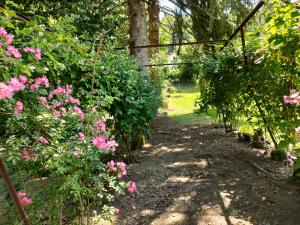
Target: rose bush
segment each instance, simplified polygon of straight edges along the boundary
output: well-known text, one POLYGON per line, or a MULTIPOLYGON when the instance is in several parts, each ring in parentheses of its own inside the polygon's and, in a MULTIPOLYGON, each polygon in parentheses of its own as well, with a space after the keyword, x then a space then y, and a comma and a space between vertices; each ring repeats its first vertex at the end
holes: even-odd
MULTIPOLYGON (((0 60, 7 75, 11 71, 12 75, 3 77, 0 81, 0 99, 1 131, 0 142, 1 156, 5 159, 17 189, 20 202, 26 209, 32 224, 40 224, 44 222, 51 224, 60 224, 64 220, 71 222, 80 214, 81 222, 85 217, 90 218, 93 211, 93 218, 110 218, 112 214, 120 211, 112 206, 115 195, 123 193, 127 186, 129 192, 136 192, 136 184, 131 181, 127 184, 121 178, 127 174, 125 163, 113 161, 118 145, 112 135, 113 127, 107 128, 106 121, 115 119, 104 112, 88 106, 81 108, 81 103, 71 85, 64 85, 62 81, 50 82, 46 76, 37 76, 30 78, 32 74, 25 71, 21 75, 15 76, 18 66, 27 66, 43 60, 43 52, 37 47, 28 46, 21 49, 13 46, 13 36, 8 33, 4 27, 0 27, 1 44, 0 53, 0 60)), ((10 224, 18 224, 19 218, 12 212, 7 215, 10 224)), ((6 203, 12 207, 8 197, 6 203)))
POLYGON ((14 75, 25 74, 29 77, 35 78, 43 74, 48 78, 50 83, 56 83, 59 79, 62 83, 72 85, 75 98, 80 98, 81 102, 81 109, 86 110, 91 106, 99 110, 105 110, 109 115, 113 116, 114 120, 108 122, 115 125, 114 133, 116 138, 119 143, 121 148, 129 152, 140 148, 144 137, 149 134, 149 124, 155 115, 160 103, 160 91, 155 89, 154 81, 149 78, 139 67, 131 56, 126 52, 107 52, 102 50, 104 46, 97 42, 93 43, 85 42, 80 41, 74 34, 75 30, 71 19, 65 19, 55 20, 50 18, 47 23, 45 18, 42 20, 47 24, 40 24, 36 21, 24 22, 20 22, 16 20, 14 12, 6 9, 2 13, 0 24, 4 27, 9 27, 16 38, 14 42, 22 54, 22 58, 18 59, 12 56, 8 61, 3 61, 4 66, 0 68, 1 74, 4 80, 8 80, 14 75), (43 53, 38 53, 40 48, 43 53))

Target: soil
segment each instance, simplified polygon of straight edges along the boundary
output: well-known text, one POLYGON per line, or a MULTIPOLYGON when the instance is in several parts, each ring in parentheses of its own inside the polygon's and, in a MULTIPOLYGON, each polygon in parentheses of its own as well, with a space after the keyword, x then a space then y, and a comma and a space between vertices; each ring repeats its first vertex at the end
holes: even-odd
POLYGON ((225 134, 223 129, 217 128, 213 125, 178 125, 171 121, 165 116, 159 116, 153 124, 151 137, 149 143, 145 145, 141 153, 141 162, 129 166, 128 171, 130 178, 136 181, 138 188, 136 193, 120 197, 115 205, 121 209, 117 224, 122 225, 251 225, 300 225, 300 183, 289 176, 291 170, 282 162, 274 162, 264 154, 264 150, 255 149, 243 143, 238 142, 237 137, 225 134))

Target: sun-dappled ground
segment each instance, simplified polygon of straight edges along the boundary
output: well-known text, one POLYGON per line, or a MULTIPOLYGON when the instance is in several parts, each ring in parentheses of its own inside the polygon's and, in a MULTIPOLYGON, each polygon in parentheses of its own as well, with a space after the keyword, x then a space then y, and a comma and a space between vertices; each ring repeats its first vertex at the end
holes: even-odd
POLYGON ((288 168, 282 163, 275 162, 265 157, 262 150, 254 149, 237 141, 236 137, 226 135, 223 129, 216 128, 212 125, 184 125, 176 123, 165 116, 159 116, 152 126, 152 135, 149 143, 145 145, 141 154, 141 163, 129 165, 129 175, 137 181, 138 189, 137 193, 119 198, 115 206, 122 209, 117 224, 122 225, 298 225, 300 220, 300 184, 288 177, 288 168))
MULTIPOLYGON (((129 166, 129 173, 136 181, 138 185, 138 192, 131 196, 126 196, 119 199, 116 206, 121 208, 121 214, 117 224, 122 225, 299 225, 300 215, 296 212, 300 211, 300 191, 299 184, 288 177, 290 170, 284 164, 272 161, 264 155, 264 151, 252 148, 242 143, 238 142, 236 137, 225 134, 223 129, 217 128, 213 124, 216 120, 216 113, 214 109, 204 113, 196 113, 195 101, 199 94, 199 90, 192 85, 176 86, 176 92, 168 95, 166 107, 160 110, 160 115, 153 124, 151 140, 144 146, 141 156, 141 163, 129 166)), ((251 127, 246 120, 240 119, 239 124, 242 131, 251 131, 251 127)))

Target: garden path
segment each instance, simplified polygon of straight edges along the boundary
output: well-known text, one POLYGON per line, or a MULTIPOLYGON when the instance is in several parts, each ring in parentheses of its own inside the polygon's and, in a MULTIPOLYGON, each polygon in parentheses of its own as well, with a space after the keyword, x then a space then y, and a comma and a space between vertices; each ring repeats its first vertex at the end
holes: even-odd
POLYGON ((212 125, 179 125, 169 120, 168 116, 159 116, 153 124, 151 137, 149 143, 145 145, 141 153, 141 162, 129 166, 129 175, 137 182, 138 188, 137 193, 120 197, 115 205, 121 209, 117 224, 122 225, 251 225, 300 225, 300 184, 286 177, 287 167, 282 163, 274 162, 264 156, 263 151, 255 149, 237 141, 235 137, 224 134, 223 129, 217 128, 212 125))

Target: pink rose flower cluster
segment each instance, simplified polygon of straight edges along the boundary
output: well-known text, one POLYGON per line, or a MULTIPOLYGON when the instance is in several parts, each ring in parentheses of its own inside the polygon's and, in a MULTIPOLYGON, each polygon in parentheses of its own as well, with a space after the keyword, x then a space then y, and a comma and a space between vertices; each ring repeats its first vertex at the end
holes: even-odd
POLYGON ((32 153, 31 154, 27 148, 23 148, 23 150, 21 152, 21 156, 24 161, 28 161, 35 160, 37 158, 37 154, 32 153))
MULTIPOLYGON (((73 112, 77 114, 80 118, 82 121, 85 117, 85 115, 82 111, 78 106, 80 105, 80 100, 75 98, 71 96, 72 91, 72 87, 71 85, 68 85, 64 86, 60 86, 55 89, 49 93, 48 97, 42 96, 39 97, 40 104, 47 108, 51 110, 53 115, 57 117, 63 116, 67 113, 67 109, 63 105, 70 104, 77 105, 70 109, 69 112, 73 112)), ((44 77, 38 77, 33 84, 29 85, 31 90, 35 90, 39 88, 42 84, 47 88, 51 87, 47 78, 48 77, 43 76, 44 77)))
POLYGON ((27 80, 27 78, 26 77, 21 75, 17 78, 11 78, 8 82, 7 84, 1 83, 0 81, 0 99, 3 99, 12 98, 13 93, 23 90, 25 88, 25 84, 27 80))
MULTIPOLYGON (((0 37, 3 37, 5 40, 7 45, 10 45, 12 43, 13 39, 13 37, 9 34, 8 33, 3 27, 0 27, 0 37)), ((2 47, 2 45, 4 44, 1 42, 0 42, 2 47)))
POLYGON ((51 87, 50 86, 50 84, 47 77, 45 76, 41 76, 43 77, 39 77, 35 79, 35 82, 30 84, 30 88, 31 90, 35 90, 39 89, 41 85, 43 85, 47 88, 51 87))
POLYGON ((75 113, 79 116, 81 120, 84 120, 85 116, 84 112, 80 109, 80 100, 75 98, 71 96, 72 91, 72 87, 71 85, 67 85, 65 86, 60 86, 55 89, 49 93, 48 97, 42 96, 39 98, 41 105, 51 110, 53 115, 57 117, 63 116, 67 113, 67 108, 66 110, 67 105, 71 105, 70 109, 68 111, 71 112, 75 113))
MULTIPOLYGON (((18 59, 22 58, 22 55, 19 50, 15 47, 11 45, 13 41, 13 37, 2 27, 0 27, 0 37, 4 38, 7 46, 6 53, 6 55, 10 57, 14 57, 18 59)), ((42 54, 41 49, 38 48, 26 47, 22 49, 25 52, 30 52, 34 53, 35 57, 37 60, 41 60, 42 57, 41 56, 42 54)), ((3 46, 3 42, 0 41, 0 47, 2 47, 3 46)))
MULTIPOLYGON (((126 175, 127 175, 127 173, 126 164, 123 162, 114 162, 114 160, 112 160, 107 163, 107 166, 110 172, 117 174, 118 179, 119 178, 121 178, 126 175)), ((130 181, 127 185, 127 188, 130 193, 136 192, 137 188, 136 183, 134 181, 130 181)))
POLYGON ((38 141, 41 143, 46 145, 49 144, 48 140, 42 136, 38 138, 38 141))
MULTIPOLYGON (((20 91, 25 89, 28 85, 29 86, 31 90, 36 90, 43 84, 47 89, 50 85, 48 80, 46 76, 36 78, 34 83, 32 84, 31 82, 27 82, 27 77, 21 75, 18 77, 14 77, 9 80, 6 84, 0 82, 0 99, 3 99, 12 98, 13 94, 20 91)), ((14 113, 17 117, 21 113, 24 107, 24 105, 22 101, 17 101, 14 109, 14 113)))
POLYGON ((106 128, 106 120, 107 119, 103 118, 100 120, 95 121, 94 125, 90 128, 94 135, 98 135, 102 133, 107 131, 106 128))
POLYGON ((106 132, 106 119, 103 118, 102 120, 97 120, 95 123, 98 129, 96 129, 96 132, 106 132))
POLYGON ((67 98, 66 99, 67 103, 77 104, 80 105, 80 101, 79 104, 77 101, 73 102, 71 102, 75 100, 70 100, 70 98, 73 99, 70 97, 72 97, 71 95, 72 91, 72 87, 71 85, 67 85, 65 86, 60 86, 55 89, 49 94, 49 98, 52 99, 54 95, 60 96, 58 95, 64 96, 64 94, 67 98))
POLYGON ((283 97, 284 101, 284 103, 289 104, 291 104, 300 105, 300 95, 299 91, 295 90, 290 90, 290 96, 285 96, 283 97))
POLYGON ((118 178, 122 178, 123 176, 127 175, 127 173, 126 164, 123 162, 119 162, 115 163, 114 160, 112 160, 108 162, 107 165, 110 172, 116 173, 118 178))
POLYGON ((16 105, 15 103, 14 114, 17 116, 23 111, 24 105, 22 101, 17 101, 16 105))
POLYGON ((24 206, 32 204, 32 199, 27 198, 27 194, 22 192, 18 192, 17 195, 18 198, 21 205, 24 206))
POLYGON ((103 136, 99 135, 101 136, 97 136, 93 138, 92 142, 94 146, 98 149, 106 150, 114 152, 115 151, 117 146, 118 146, 117 142, 114 140, 109 140, 107 136, 103 136))
POLYGON ((21 75, 17 78, 12 78, 8 81, 9 87, 11 87, 13 92, 17 92, 23 90, 25 87, 25 85, 27 81, 27 77, 21 75))
POLYGON ((22 56, 18 49, 16 47, 12 46, 8 46, 7 48, 6 55, 11 57, 12 56, 13 56, 18 59, 20 59, 22 56))
POLYGON ((136 183, 134 181, 130 181, 127 186, 129 192, 131 193, 136 192, 137 188, 136 183))
POLYGON ((114 140, 109 140, 108 136, 100 135, 103 133, 107 131, 106 126, 106 120, 104 117, 103 119, 95 121, 92 127, 90 128, 94 135, 94 137, 92 140, 93 145, 98 149, 106 150, 114 152, 115 151, 117 146, 118 146, 117 142, 114 140))
POLYGON ((73 109, 73 113, 74 112, 78 115, 81 120, 84 120, 85 116, 85 115, 79 107, 75 106, 73 109))
POLYGON ((12 98, 10 97, 12 97, 12 93, 13 93, 11 88, 3 83, 0 82, 0 99, 12 98))
POLYGON ((41 60, 42 56, 41 58, 41 50, 38 48, 26 47, 22 50, 25 52, 29 52, 34 53, 36 60, 41 60))

